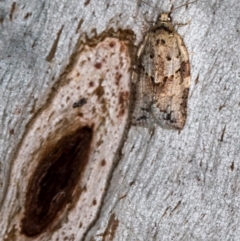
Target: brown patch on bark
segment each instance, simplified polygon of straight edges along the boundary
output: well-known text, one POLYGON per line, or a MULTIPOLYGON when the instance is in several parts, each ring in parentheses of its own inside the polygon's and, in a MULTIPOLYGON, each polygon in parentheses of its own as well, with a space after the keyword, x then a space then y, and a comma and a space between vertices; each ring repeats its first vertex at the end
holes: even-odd
POLYGON ((16 8, 16 2, 13 2, 12 5, 11 10, 9 15, 10 21, 12 21, 14 12, 15 12, 16 8))
POLYGON ((47 61, 49 62, 54 58, 57 48, 58 43, 60 38, 60 36, 62 32, 64 25, 62 25, 61 29, 58 31, 57 36, 48 55, 46 58, 47 61))
POLYGON ((90 2, 90 0, 85 0, 84 4, 85 8, 90 2))
POLYGON ((85 20, 81 19, 78 24, 76 31, 77 34, 79 30, 81 28, 82 24, 84 21, 85 20))
POLYGON ((182 77, 185 78, 190 76, 190 65, 189 61, 185 62, 182 62, 181 67, 181 69, 182 77))
POLYGON ((103 66, 102 65, 101 63, 97 63, 93 66, 95 66, 95 68, 99 69, 103 66))
POLYGON ((106 160, 104 158, 101 162, 101 166, 105 166, 106 164, 106 160))
POLYGON ((125 112, 126 107, 127 109, 127 105, 129 97, 129 93, 127 92, 120 92, 119 98, 117 99, 119 99, 119 103, 120 109, 119 116, 122 116, 125 112))
POLYGON ((119 221, 116 217, 115 219, 115 214, 113 213, 110 218, 106 228, 105 231, 101 234, 97 236, 102 236, 102 240, 105 241, 110 240, 114 240, 114 239, 116 232, 117 229, 119 224, 119 221))
POLYGON ((29 18, 32 14, 33 13, 28 12, 24 17, 25 20, 29 18))

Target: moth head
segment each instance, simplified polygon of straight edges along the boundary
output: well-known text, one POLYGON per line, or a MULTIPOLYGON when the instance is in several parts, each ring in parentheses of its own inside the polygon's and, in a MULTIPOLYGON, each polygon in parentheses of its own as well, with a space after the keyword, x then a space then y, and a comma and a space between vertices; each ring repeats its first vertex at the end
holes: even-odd
MULTIPOLYGON (((162 13, 158 19, 161 22, 171 22, 172 20, 171 16, 170 15, 172 12, 184 6, 188 6, 188 5, 196 2, 200 0, 196 0, 186 3, 174 8, 172 4, 172 6, 171 10, 168 12, 162 13)), ((155 6, 150 5, 147 0, 139 0, 142 2, 152 7, 153 9, 158 11, 160 9, 153 7, 155 6)))
POLYGON ((170 22, 171 20, 171 18, 170 13, 162 13, 159 18, 159 21, 164 22, 170 22))

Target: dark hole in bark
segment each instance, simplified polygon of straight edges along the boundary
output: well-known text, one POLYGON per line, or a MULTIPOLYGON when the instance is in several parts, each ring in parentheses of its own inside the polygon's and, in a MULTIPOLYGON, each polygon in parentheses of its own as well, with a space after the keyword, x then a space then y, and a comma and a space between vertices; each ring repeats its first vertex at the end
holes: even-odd
POLYGON ((52 144, 46 147, 40 160, 38 166, 30 179, 27 190, 25 208, 25 214, 22 223, 22 233, 28 236, 33 236, 38 235, 46 229, 57 217, 67 204, 71 202, 73 192, 80 181, 81 175, 83 173, 88 162, 89 152, 93 134, 91 128, 87 127, 82 127, 63 137, 54 145, 52 144))

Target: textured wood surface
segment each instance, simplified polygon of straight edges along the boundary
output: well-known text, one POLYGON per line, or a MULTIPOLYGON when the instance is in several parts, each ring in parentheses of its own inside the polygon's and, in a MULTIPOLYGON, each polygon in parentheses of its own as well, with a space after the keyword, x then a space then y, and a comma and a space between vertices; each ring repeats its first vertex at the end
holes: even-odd
MULTIPOLYGON (((125 138, 121 156, 112 174, 111 181, 106 185, 107 191, 96 217, 82 237, 79 233, 79 220, 67 232, 63 233, 63 226, 70 220, 73 213, 77 213, 78 205, 68 213, 58 226, 43 233, 39 240, 115 240, 239 240, 240 232, 239 192, 240 118, 239 103, 240 81, 240 28, 239 19, 240 3, 236 1, 200 1, 177 10, 172 15, 174 23, 186 23, 190 20, 190 24, 182 26, 175 26, 185 43, 189 53, 191 69, 191 81, 188 104, 188 117, 183 131, 167 130, 157 127, 150 129, 132 126, 125 138)), ((135 1, 77 1, 73 0, 51 1, 24 0, 20 2, 0 2, 0 121, 0 201, 1 205, 0 218, 0 240, 19 240, 20 219, 24 206, 21 197, 25 195, 22 183, 27 182, 27 176, 20 172, 16 175, 16 154, 20 148, 30 122, 35 114, 46 105, 49 95, 53 94, 53 89, 70 60, 80 37, 87 35, 90 39, 105 32, 107 36, 111 29, 131 29, 136 35, 135 45, 139 45, 145 31, 149 30, 149 24, 145 21, 155 21, 159 12, 155 10, 169 11, 172 5, 177 6, 184 3, 178 1, 150 2, 156 10, 145 4, 140 5, 135 1)), ((35 240, 35 238, 26 238, 26 240, 35 240)))

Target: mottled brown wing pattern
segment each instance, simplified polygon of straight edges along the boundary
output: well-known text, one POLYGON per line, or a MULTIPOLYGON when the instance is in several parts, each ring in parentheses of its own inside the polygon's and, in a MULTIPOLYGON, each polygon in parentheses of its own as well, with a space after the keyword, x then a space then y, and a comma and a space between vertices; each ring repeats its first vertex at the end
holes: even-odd
POLYGON ((165 128, 182 129, 185 125, 187 113, 187 101, 190 82, 190 68, 188 54, 187 50, 183 41, 174 29, 170 22, 159 23, 156 27, 155 25, 150 32, 146 35, 142 45, 140 46, 139 61, 139 73, 135 93, 135 106, 132 120, 135 125, 148 126, 154 123, 156 123, 165 128))

